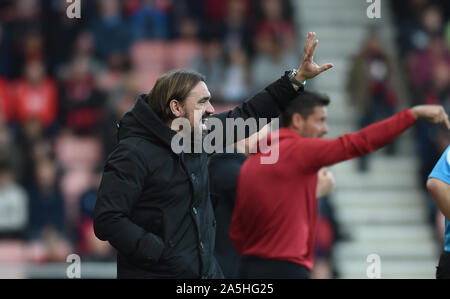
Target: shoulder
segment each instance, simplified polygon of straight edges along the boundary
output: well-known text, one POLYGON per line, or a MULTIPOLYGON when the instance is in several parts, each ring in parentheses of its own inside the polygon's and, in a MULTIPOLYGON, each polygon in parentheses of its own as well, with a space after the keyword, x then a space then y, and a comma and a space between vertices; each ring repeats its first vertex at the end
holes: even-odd
POLYGON ((120 141, 113 152, 111 156, 120 156, 125 155, 126 159, 141 164, 141 167, 145 167, 151 173, 169 163, 176 158, 177 155, 168 148, 162 145, 152 142, 147 139, 139 137, 129 137, 120 141))
POLYGON ((447 183, 450 183, 450 146, 444 153, 440 159, 435 166, 433 170, 429 176, 429 178, 434 178, 439 179, 447 183))

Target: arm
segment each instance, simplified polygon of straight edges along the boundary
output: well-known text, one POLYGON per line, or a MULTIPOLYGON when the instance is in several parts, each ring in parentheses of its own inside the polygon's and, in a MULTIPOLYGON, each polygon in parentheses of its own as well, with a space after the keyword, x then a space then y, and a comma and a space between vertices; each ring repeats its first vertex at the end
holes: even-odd
POLYGON ((450 185, 438 179, 430 178, 427 182, 427 188, 437 205, 439 209, 444 215, 448 219, 450 219, 450 185))
POLYGON ((121 143, 111 155, 106 164, 96 204, 94 218, 94 230, 96 235, 100 240, 107 241, 122 254, 143 267, 156 263, 159 259, 164 248, 164 244, 160 237, 146 231, 131 221, 129 217, 133 206, 139 198, 149 171, 142 165, 146 165, 144 160, 133 146, 121 143))
MULTIPOLYGON (((270 85, 264 90, 233 110, 212 116, 219 119, 222 123, 224 130, 224 145, 228 145, 225 139, 227 135, 226 119, 229 118, 233 119, 242 118, 246 120, 250 118, 256 118, 257 127, 253 131, 247 128, 243 138, 238 139, 236 134, 234 134, 235 138, 233 142, 239 141, 241 139, 246 138, 260 130, 258 119, 265 118, 269 120, 273 118, 278 118, 282 110, 286 108, 290 101, 294 99, 302 89, 291 83, 286 73, 281 79, 270 85)), ((331 64, 326 64, 322 66, 317 65, 313 60, 315 50, 318 44, 318 40, 314 41, 315 33, 309 33, 306 40, 302 61, 300 66, 297 71, 295 79, 300 82, 313 78, 334 66, 331 64)))
POLYGON ((423 118, 434 123, 444 123, 450 128, 448 117, 442 106, 424 105, 402 111, 389 118, 371 125, 354 134, 346 134, 334 140, 316 139, 305 139, 307 142, 300 140, 298 146, 302 156, 307 155, 309 159, 303 159, 302 161, 304 168, 314 172, 325 166, 329 166, 339 162, 366 155, 387 145, 415 123, 418 118, 423 118))

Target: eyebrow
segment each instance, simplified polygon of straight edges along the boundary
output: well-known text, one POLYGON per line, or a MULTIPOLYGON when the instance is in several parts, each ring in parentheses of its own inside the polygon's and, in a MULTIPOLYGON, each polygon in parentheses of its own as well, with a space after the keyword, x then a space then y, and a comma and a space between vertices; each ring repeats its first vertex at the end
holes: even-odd
POLYGON ((198 101, 199 103, 203 101, 207 101, 211 99, 211 97, 204 97, 202 98, 198 101))

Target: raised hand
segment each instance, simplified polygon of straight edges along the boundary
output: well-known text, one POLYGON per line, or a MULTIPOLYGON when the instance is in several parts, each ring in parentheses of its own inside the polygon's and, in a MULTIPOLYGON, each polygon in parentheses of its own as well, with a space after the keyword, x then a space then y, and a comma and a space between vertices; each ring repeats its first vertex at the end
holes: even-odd
POLYGON ((450 129, 450 126, 449 117, 442 106, 438 105, 420 105, 412 108, 411 111, 414 115, 417 118, 421 118, 425 119, 430 122, 436 124, 441 124, 439 123, 445 124, 448 129, 450 129))
POLYGON ((317 65, 313 60, 314 56, 314 53, 319 41, 313 39, 317 36, 315 32, 310 32, 307 37, 306 42, 304 49, 304 53, 301 64, 296 75, 296 79, 301 82, 315 77, 321 73, 332 68, 334 65, 330 63, 325 64, 321 66, 317 65))

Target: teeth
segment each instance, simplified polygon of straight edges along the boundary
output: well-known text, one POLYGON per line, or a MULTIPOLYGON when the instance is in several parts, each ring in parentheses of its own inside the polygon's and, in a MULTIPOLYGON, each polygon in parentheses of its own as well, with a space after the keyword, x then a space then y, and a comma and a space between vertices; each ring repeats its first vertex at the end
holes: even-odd
POLYGON ((201 123, 201 127, 203 131, 204 129, 206 132, 207 128, 206 123, 207 119, 203 119, 201 123))

